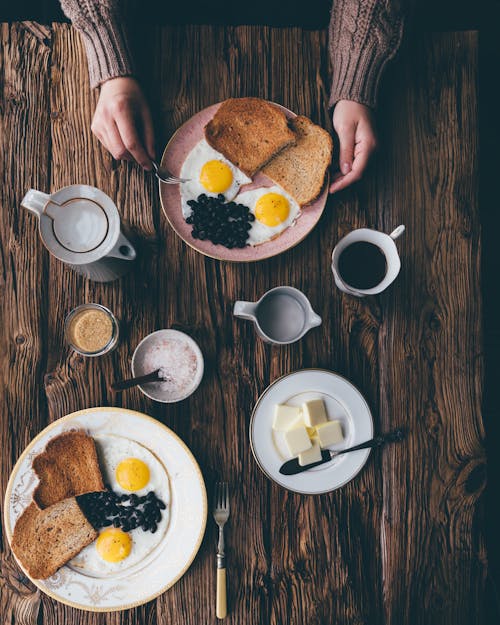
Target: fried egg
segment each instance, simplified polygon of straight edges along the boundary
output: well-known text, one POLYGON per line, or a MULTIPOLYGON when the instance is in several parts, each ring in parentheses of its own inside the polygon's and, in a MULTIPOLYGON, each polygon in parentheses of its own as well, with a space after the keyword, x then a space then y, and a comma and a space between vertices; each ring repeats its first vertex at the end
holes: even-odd
POLYGON ((181 168, 180 174, 181 178, 190 180, 180 185, 182 211, 185 218, 191 215, 192 211, 187 202, 191 200, 196 200, 201 193, 211 197, 215 197, 219 194, 223 194, 227 202, 234 199, 242 185, 250 183, 251 179, 229 161, 225 157, 210 146, 205 139, 201 139, 188 154, 181 168))
POLYGON ((300 213, 300 208, 296 201, 279 186, 275 185, 270 187, 262 187, 240 193, 237 197, 237 202, 248 207, 255 218, 248 233, 247 243, 253 246, 263 243, 275 237, 294 224, 300 213))
POLYGON ((91 577, 106 577, 115 576, 123 571, 129 573, 131 568, 139 569, 146 565, 153 553, 160 545, 167 530, 169 521, 170 497, 169 479, 166 470, 153 453, 135 441, 114 434, 94 437, 104 481, 117 493, 132 494, 142 497, 152 490, 167 506, 162 512, 161 520, 157 523, 157 532, 143 531, 141 527, 125 532, 118 528, 110 527, 102 528, 96 541, 86 547, 68 563, 71 568, 91 577))

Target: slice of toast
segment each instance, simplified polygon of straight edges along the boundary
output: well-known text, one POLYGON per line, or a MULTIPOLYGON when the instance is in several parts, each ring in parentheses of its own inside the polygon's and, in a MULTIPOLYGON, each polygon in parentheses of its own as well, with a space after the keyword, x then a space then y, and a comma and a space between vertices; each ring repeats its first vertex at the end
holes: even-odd
POLYGON ((19 518, 14 528, 11 546, 14 553, 25 570, 33 579, 45 579, 51 576, 62 566, 81 551, 85 547, 98 537, 98 533, 88 521, 80 509, 75 498, 69 498, 41 510, 33 502, 29 505, 19 518))
POLYGON ((248 176, 252 177, 258 171, 273 157, 295 141, 294 133, 289 129, 286 116, 278 107, 262 99, 249 97, 243 98, 229 99, 223 102, 213 118, 205 127, 205 136, 208 143, 248 176))
POLYGON ((40 480, 33 494, 34 501, 40 508, 44 508, 67 498, 90 492, 104 491, 104 485, 93 438, 81 430, 62 433, 49 441, 44 451, 35 457, 33 461, 33 468, 40 480))
POLYGON ((285 149, 264 166, 263 173, 269 177, 286 191, 302 206, 312 203, 319 195, 323 187, 326 173, 331 162, 333 145, 332 139, 329 133, 306 117, 298 116, 289 121, 296 138, 295 144, 285 149))

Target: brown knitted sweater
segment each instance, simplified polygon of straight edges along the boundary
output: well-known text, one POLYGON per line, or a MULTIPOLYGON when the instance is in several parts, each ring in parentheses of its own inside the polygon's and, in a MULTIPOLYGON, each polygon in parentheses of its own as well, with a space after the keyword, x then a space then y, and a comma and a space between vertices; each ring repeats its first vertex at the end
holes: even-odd
MULTIPOLYGON (((333 0, 329 30, 329 47, 333 78, 329 104, 332 106, 341 99, 353 100, 375 108, 379 83, 386 64, 396 53, 401 42, 403 27, 403 18, 399 0, 333 0)), ((128 48, 124 24, 118 10, 119 0, 61 0, 62 9, 82 36, 87 52, 91 86, 96 87, 112 77, 133 75, 132 57, 128 48)))

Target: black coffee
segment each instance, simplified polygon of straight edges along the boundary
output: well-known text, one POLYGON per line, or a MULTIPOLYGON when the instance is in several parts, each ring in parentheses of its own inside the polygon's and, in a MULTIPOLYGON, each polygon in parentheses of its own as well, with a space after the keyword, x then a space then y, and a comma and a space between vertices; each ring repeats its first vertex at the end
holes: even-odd
POLYGON ((339 272, 343 281, 350 286, 355 288, 364 290, 373 288, 379 284, 385 276, 387 271, 387 263, 385 255, 381 249, 376 245, 368 242, 360 241, 351 244, 342 251, 339 258, 338 265, 339 272))

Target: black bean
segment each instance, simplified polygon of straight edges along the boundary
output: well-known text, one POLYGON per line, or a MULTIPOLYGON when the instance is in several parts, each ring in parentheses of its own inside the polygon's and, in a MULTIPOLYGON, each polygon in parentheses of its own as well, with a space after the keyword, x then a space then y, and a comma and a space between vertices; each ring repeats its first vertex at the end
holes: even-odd
POLYGON ((150 527, 151 532, 154 533, 157 531, 157 525, 156 523, 152 523, 150 527))
POLYGON ((166 505, 165 504, 162 500, 158 499, 157 500, 157 504, 159 508, 163 510, 166 509, 166 505))
POLYGON ((115 528, 118 528, 120 525, 120 521, 118 517, 115 517, 112 522, 112 523, 115 528))
POLYGON ((106 518, 102 521, 102 525, 103 527, 107 527, 112 525, 112 520, 106 518))
POLYGON ((252 213, 251 212, 248 216, 249 221, 251 222, 255 221, 255 215, 252 213))
POLYGON ((120 501, 123 502, 129 501, 129 495, 124 494, 120 496, 120 501))
POLYGON ((124 523, 121 525, 121 529, 125 532, 131 531, 130 530, 130 525, 128 523, 124 523))
POLYGON ((142 526, 142 530, 145 532, 147 532, 148 531, 150 526, 149 525, 148 523, 144 523, 142 526))

